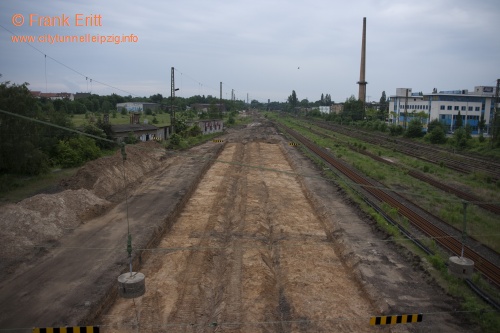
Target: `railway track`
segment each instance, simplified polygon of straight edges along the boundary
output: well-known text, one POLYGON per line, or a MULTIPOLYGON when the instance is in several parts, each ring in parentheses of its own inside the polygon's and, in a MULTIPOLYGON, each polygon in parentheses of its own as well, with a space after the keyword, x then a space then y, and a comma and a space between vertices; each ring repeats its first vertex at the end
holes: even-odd
POLYGON ((384 135, 358 129, 354 130, 339 125, 316 121, 311 121, 310 123, 322 128, 330 130, 374 144, 379 145, 402 152, 407 155, 435 164, 442 165, 453 170, 466 174, 481 173, 488 177, 493 181, 500 181, 500 163, 485 159, 452 152, 401 138, 392 138, 384 135))
MULTIPOLYGON (((381 202, 384 202, 397 209, 400 214, 408 219, 411 223, 425 234, 433 239, 455 255, 461 256, 462 247, 462 243, 432 223, 408 205, 404 203, 404 198, 400 197, 394 192, 381 189, 379 184, 375 184, 363 176, 359 174, 347 165, 334 158, 326 151, 319 147, 303 136, 290 128, 284 127, 284 130, 300 142, 311 151, 343 174, 353 182, 359 185, 368 193, 381 202)), ((500 288, 500 268, 481 255, 465 245, 464 252, 464 256, 474 261, 476 269, 482 273, 485 277, 500 288)))
MULTIPOLYGON (((358 149, 347 142, 348 147, 356 151, 361 154, 368 156, 373 159, 382 163, 398 167, 407 170, 408 175, 425 182, 437 188, 461 198, 495 214, 500 215, 500 206, 495 204, 491 204, 480 198, 464 191, 455 188, 415 170, 408 169, 406 167, 378 156, 365 150, 358 149)), ((338 141, 339 139, 334 136, 319 132, 309 128, 308 130, 315 134, 338 141)))

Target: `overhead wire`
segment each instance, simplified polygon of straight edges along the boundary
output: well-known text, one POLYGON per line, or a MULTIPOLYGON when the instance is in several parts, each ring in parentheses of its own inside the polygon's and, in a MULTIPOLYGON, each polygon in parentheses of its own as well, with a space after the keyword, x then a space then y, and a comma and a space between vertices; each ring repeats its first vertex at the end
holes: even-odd
MULTIPOLYGON (((28 42, 23 43, 27 45, 44 56, 46 64, 46 59, 48 58, 62 66, 75 73, 83 77, 87 80, 90 78, 92 86, 92 81, 96 81, 95 82, 105 86, 127 94, 131 96, 135 96, 139 97, 139 95, 134 94, 106 83, 93 79, 77 70, 67 65, 42 51, 38 48, 28 42)), ((16 34, 1 24, 0 23, 0 28, 2 28, 11 34, 11 35, 16 36, 16 34)), ((47 75, 45 71, 45 76, 46 82, 47 80, 47 75)), ((88 80, 87 82, 87 92, 88 90, 88 80)), ((46 93, 47 91, 47 82, 46 83, 46 93)))

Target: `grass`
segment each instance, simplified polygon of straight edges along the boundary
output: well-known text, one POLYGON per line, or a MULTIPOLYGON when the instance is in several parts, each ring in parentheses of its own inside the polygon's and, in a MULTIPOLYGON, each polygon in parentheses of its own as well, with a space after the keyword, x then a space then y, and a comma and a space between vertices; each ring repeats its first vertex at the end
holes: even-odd
MULTIPOLYGON (((321 137, 311 132, 306 128, 302 127, 299 121, 286 119, 280 119, 286 124, 323 147, 328 147, 334 153, 366 175, 382 183, 386 186, 400 193, 434 215, 438 216, 451 225, 461 230, 463 223, 463 214, 462 199, 447 194, 424 182, 419 181, 408 175, 404 169, 379 162, 350 149, 340 148, 339 143, 347 147, 347 142, 359 149, 370 151, 374 154, 378 154, 395 159, 409 169, 425 170, 441 181, 457 183, 463 183, 472 190, 469 191, 488 200, 500 202, 500 194, 497 185, 480 180, 477 175, 466 176, 435 165, 376 146, 371 145, 352 138, 344 139, 342 135, 335 133, 335 139, 321 137)), ((498 217, 470 203, 467 210, 468 234, 500 253, 500 236, 497 232, 499 226, 498 217)))
MULTIPOLYGON (((428 255, 412 243, 402 236, 396 228, 388 224, 380 215, 375 212, 362 201, 354 190, 344 182, 339 182, 339 184, 354 201, 357 202, 362 210, 376 221, 378 226, 388 234, 393 236, 392 240, 396 243, 408 249, 430 263, 430 267, 425 268, 448 293, 460 301, 461 307, 460 311, 464 311, 464 317, 480 326, 482 332, 498 332, 500 325, 500 317, 497 311, 495 311, 468 288, 463 280, 455 278, 449 274, 446 267, 446 263, 448 256, 439 248, 434 240, 428 239, 423 240, 425 244, 436 253, 433 255, 428 255)), ((500 297, 499 291, 491 288, 476 274, 473 281, 488 292, 497 299, 500 297)), ((294 129, 321 145, 326 143, 318 137, 297 126, 292 126, 294 129)), ((451 207, 452 211, 458 214, 454 218, 457 222, 462 215, 457 201, 457 206, 451 207)), ((388 211, 389 215, 394 216, 396 213, 392 207, 385 205, 384 210, 388 211)), ((363 161, 370 164, 361 168, 372 170, 377 164, 369 161, 363 161)), ((343 149, 342 154, 348 155, 350 159, 356 160, 349 149, 343 149)), ((304 151, 317 164, 324 163, 317 158, 304 151)), ((391 170, 391 179, 394 174, 398 174, 396 168, 388 168, 384 165, 385 168, 391 170)), ((432 200, 438 192, 429 194, 429 202, 436 202, 432 200)), ((327 176, 327 178, 339 180, 338 176, 327 176)), ((498 230, 494 223, 490 230, 498 230)), ((403 225, 409 223, 398 218, 403 225)), ((283 119, 279 119, 280 122, 288 123, 283 119)), ((445 204, 449 206, 448 202, 444 200, 445 204)), ((470 213, 475 209, 480 210, 476 206, 470 213)), ((412 186, 411 191, 415 190, 412 186)), ((361 162, 357 165, 363 165, 361 162)))
POLYGON ((49 191, 54 188, 63 179, 71 176, 76 173, 79 168, 71 168, 69 169, 55 169, 48 173, 43 175, 33 176, 31 177, 15 175, 2 175, 0 178, 0 182, 2 185, 0 189, 0 204, 11 203, 15 203, 34 195, 45 191, 49 191))

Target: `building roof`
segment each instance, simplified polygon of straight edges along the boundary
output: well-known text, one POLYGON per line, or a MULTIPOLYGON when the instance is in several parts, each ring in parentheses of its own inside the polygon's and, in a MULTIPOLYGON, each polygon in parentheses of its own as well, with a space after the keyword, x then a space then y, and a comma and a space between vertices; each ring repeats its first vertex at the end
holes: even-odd
POLYGON ((145 131, 149 131, 158 130, 158 127, 155 126, 150 124, 122 124, 118 125, 112 125, 111 127, 114 133, 125 133, 132 132, 145 131))

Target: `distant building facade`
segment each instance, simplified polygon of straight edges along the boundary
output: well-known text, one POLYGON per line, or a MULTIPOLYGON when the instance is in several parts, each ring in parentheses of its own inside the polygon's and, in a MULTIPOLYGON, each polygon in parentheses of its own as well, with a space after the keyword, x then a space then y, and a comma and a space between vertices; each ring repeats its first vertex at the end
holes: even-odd
POLYGON ((418 118, 422 121, 425 131, 430 121, 437 119, 446 126, 449 132, 453 132, 456 128, 456 125, 459 111, 462 119, 463 126, 468 124, 475 135, 479 134, 479 122, 483 116, 486 123, 482 133, 489 133, 493 119, 495 108, 494 102, 495 96, 495 87, 489 86, 476 86, 472 92, 465 90, 437 91, 436 89, 431 93, 413 92, 411 88, 396 88, 396 95, 389 96, 389 121, 393 123, 405 126, 413 119, 418 118))
POLYGON ((43 93, 40 91, 30 91, 32 96, 38 98, 46 98, 52 100, 58 100, 67 99, 73 101, 75 96, 71 93, 62 92, 58 93, 43 93))
POLYGON ((160 104, 155 103, 139 102, 127 102, 125 103, 117 103, 116 106, 117 112, 121 112, 124 107, 129 113, 145 112, 147 109, 151 109, 152 111, 156 111, 160 109, 160 104))

